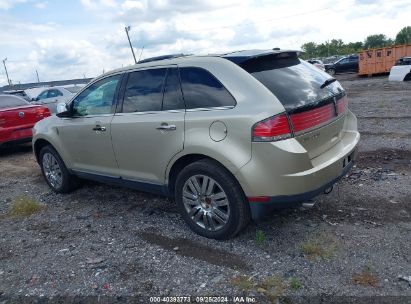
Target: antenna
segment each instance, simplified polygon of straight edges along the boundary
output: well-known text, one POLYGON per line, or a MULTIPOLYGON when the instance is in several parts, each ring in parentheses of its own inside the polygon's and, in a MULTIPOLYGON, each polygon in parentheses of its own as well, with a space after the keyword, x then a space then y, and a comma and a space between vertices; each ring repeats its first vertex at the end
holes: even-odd
POLYGON ((144 46, 143 46, 141 51, 140 54, 138 62, 140 62, 141 57, 144 49, 146 47, 144 46))

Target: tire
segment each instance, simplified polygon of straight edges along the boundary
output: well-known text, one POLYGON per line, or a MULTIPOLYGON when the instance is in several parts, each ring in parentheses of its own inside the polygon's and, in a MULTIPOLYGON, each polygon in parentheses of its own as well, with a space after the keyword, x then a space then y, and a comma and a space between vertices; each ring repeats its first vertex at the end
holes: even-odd
POLYGON ((232 238, 236 235, 247 225, 250 220, 250 211, 248 202, 237 180, 224 168, 216 162, 208 159, 198 161, 188 165, 178 175, 175 188, 175 200, 184 220, 193 231, 202 236, 220 240, 232 238))
POLYGON ((39 163, 44 177, 46 181, 49 186, 54 192, 61 193, 68 193, 72 191, 78 187, 80 183, 77 177, 69 173, 63 161, 56 150, 49 144, 41 149, 39 156, 39 163), (54 167, 50 168, 51 163, 54 167))
POLYGON ((328 70, 327 73, 332 76, 334 76, 336 73, 335 69, 332 68, 328 70))

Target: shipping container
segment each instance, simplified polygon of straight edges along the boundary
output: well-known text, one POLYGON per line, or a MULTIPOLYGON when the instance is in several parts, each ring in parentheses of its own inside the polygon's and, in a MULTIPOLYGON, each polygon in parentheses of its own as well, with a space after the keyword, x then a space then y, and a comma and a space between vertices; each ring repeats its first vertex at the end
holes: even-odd
POLYGON ((366 50, 359 52, 359 75, 370 75, 384 73, 389 73, 391 68, 399 58, 406 56, 411 56, 411 44, 406 45, 400 45, 381 48, 373 49, 366 50))

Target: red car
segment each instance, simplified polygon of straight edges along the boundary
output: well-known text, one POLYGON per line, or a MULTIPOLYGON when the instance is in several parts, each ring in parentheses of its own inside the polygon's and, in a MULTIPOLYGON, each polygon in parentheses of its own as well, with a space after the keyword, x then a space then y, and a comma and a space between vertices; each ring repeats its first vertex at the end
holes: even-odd
POLYGON ((51 115, 49 109, 43 106, 31 104, 25 100, 19 97, 11 95, 0 95, 0 146, 6 143, 18 143, 30 141, 32 137, 32 127, 40 120, 51 115))

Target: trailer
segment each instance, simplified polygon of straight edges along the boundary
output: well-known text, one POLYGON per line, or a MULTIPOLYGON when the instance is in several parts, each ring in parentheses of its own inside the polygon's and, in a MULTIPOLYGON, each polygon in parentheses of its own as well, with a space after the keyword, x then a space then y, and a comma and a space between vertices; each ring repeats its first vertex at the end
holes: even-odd
POLYGON ((395 62, 402 57, 411 56, 411 43, 406 45, 400 45, 381 48, 372 49, 364 50, 359 53, 359 70, 358 75, 370 75, 376 74, 389 73, 392 66, 394 66, 395 62))

